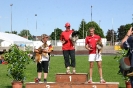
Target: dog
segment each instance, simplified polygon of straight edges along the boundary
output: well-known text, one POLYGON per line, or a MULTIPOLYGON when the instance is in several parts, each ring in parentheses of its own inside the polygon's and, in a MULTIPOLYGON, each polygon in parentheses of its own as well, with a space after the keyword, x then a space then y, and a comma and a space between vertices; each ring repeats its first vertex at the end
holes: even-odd
POLYGON ((47 57, 48 59, 48 56, 49 58, 48 53, 41 52, 44 50, 47 51, 53 51, 53 47, 50 45, 51 46, 46 45, 45 48, 41 47, 38 48, 38 51, 40 52, 35 53, 35 61, 41 63, 42 59, 41 61, 42 57, 42 56, 47 57))
POLYGON ((35 61, 41 63, 42 53, 42 47, 39 47, 38 50, 40 52, 36 52, 35 55, 35 61))
POLYGON ((102 42, 100 41, 102 40, 98 40, 96 44, 96 47, 98 51, 99 54, 101 50, 102 50, 103 46, 102 42))
POLYGON ((77 31, 73 31, 71 35, 70 34, 70 39, 73 45, 75 46, 76 42, 79 38, 78 34, 79 36, 79 32, 77 31))

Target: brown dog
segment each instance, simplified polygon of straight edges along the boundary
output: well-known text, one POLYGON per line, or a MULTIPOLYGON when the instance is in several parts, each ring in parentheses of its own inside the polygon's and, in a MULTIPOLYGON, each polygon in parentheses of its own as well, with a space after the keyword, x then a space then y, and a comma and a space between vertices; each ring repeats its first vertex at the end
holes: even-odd
POLYGON ((42 53, 42 48, 40 46, 38 49, 39 52, 36 52, 35 55, 35 61, 41 63, 42 53))
POLYGON ((35 61, 41 63, 42 55, 46 57, 48 57, 48 53, 41 52, 44 50, 49 52, 52 51, 53 51, 53 47, 52 46, 44 45, 43 46, 43 47, 39 47, 38 49, 39 53, 38 51, 35 56, 35 61), (44 46, 46 48, 43 48, 44 46))
POLYGON ((96 47, 98 51, 98 53, 101 52, 102 48, 103 48, 103 44, 102 44, 101 40, 98 40, 96 44, 96 47))

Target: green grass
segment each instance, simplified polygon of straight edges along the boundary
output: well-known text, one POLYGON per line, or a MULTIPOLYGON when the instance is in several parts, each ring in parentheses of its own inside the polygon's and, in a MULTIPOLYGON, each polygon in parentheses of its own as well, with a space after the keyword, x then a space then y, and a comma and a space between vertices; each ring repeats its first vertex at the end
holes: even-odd
MULTIPOLYGON (((103 68, 103 75, 104 79, 108 82, 119 82, 120 84, 119 83, 119 88, 125 88, 125 83, 123 82, 125 82, 122 76, 117 74, 119 68, 118 67, 118 63, 114 58, 113 60, 114 56, 103 56, 102 66, 103 68)), ((48 82, 54 82, 55 80, 55 74, 58 73, 65 73, 66 70, 64 64, 64 60, 62 56, 53 56, 55 57, 51 57, 50 66, 48 77, 48 82)), ((88 73, 89 66, 88 57, 89 56, 76 56, 76 72, 79 73, 88 73)), ((0 64, 0 88, 9 88, 13 87, 11 85, 12 79, 10 79, 10 78, 6 76, 7 72, 7 65, 4 65, 0 64)), ((26 78, 25 82, 31 82, 31 81, 33 82, 35 77, 37 77, 36 67, 36 63, 31 60, 30 64, 28 66, 27 64, 26 74, 26 78)), ((93 70, 93 81, 95 82, 99 82, 99 75, 96 62, 95 62, 93 70)), ((43 79, 43 74, 42 77, 43 79)))

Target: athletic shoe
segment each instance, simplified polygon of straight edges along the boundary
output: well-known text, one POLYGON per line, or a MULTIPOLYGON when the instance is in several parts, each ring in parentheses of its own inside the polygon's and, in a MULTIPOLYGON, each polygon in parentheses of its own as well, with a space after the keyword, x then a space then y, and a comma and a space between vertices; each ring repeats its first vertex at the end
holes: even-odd
POLYGON ((35 78, 35 83, 39 83, 41 80, 39 78, 35 78))
POLYGON ((73 74, 76 74, 76 70, 73 70, 73 74))
POLYGON ((44 83, 47 83, 47 79, 44 79, 44 83))
POLYGON ((102 80, 101 78, 100 83, 106 83, 106 82, 103 78, 102 80))
POLYGON ((71 74, 70 69, 67 69, 66 72, 66 74, 71 74))
POLYGON ((93 82, 92 79, 89 79, 88 83, 92 83, 93 82))

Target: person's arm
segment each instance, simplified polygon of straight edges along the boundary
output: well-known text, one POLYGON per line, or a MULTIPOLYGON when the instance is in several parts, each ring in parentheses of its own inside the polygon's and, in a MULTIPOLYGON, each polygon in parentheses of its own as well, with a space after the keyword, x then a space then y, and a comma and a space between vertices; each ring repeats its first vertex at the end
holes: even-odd
POLYGON ((53 51, 49 50, 44 50, 41 52, 46 53, 51 53, 53 51))
POLYGON ((60 39, 62 44, 65 44, 67 42, 63 37, 62 33, 61 32, 60 39))
POLYGON ((88 50, 92 50, 89 46, 87 42, 87 39, 85 37, 85 48, 88 50))
POLYGON ((124 38, 122 39, 121 44, 121 48, 123 48, 123 43, 128 39, 131 34, 132 36, 133 30, 132 32, 132 28, 131 26, 124 38))
POLYGON ((36 47, 34 50, 34 53, 39 53, 38 49, 36 47))

